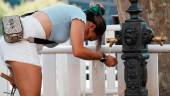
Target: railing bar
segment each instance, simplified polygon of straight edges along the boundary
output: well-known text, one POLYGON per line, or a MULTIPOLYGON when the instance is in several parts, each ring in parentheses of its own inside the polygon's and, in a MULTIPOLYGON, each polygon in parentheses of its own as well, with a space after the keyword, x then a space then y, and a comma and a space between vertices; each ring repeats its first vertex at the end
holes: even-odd
MULTIPOLYGON (((71 54, 72 52, 72 47, 70 46, 58 46, 54 48, 45 48, 47 47, 43 48, 43 50, 39 52, 42 54, 57 54, 55 53, 61 54, 68 53, 66 54, 71 54)), ((149 53, 170 53, 170 44, 166 44, 162 46, 158 45, 154 44, 156 45, 149 45, 148 47, 149 49, 149 53)), ((122 45, 115 45, 111 48, 111 52, 114 53, 121 53, 122 51, 122 45)), ((106 45, 103 45, 102 48, 103 51, 108 53, 110 52, 110 48, 106 45)), ((87 48, 94 50, 95 50, 96 46, 87 46, 87 48)))

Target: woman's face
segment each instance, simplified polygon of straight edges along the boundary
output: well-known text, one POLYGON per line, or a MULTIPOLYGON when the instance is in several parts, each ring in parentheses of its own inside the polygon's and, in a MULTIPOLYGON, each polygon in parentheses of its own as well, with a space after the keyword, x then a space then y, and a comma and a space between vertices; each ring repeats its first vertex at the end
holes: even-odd
POLYGON ((87 22, 85 34, 85 40, 87 40, 92 41, 97 40, 97 36, 95 32, 94 31, 96 27, 96 25, 95 24, 91 22, 87 22))
POLYGON ((89 37, 88 40, 91 41, 97 40, 97 36, 95 32, 94 31, 90 31, 89 33, 89 37))

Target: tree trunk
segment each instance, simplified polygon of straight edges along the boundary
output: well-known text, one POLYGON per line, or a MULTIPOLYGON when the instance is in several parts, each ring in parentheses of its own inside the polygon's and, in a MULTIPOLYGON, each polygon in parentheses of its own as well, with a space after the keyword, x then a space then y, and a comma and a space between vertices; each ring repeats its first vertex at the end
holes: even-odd
MULTIPOLYGON (((139 0, 141 5, 142 5, 143 11, 141 15, 146 21, 157 35, 161 34, 159 33, 164 33, 169 39, 167 43, 169 43, 170 41, 170 32, 167 31, 170 31, 170 0, 139 0)), ((159 71, 160 89, 160 96, 170 96, 170 62, 170 54, 166 53, 166 54, 161 53, 160 55, 159 53, 159 71)), ((117 0, 118 11, 120 22, 122 23, 128 18, 128 14, 124 12, 128 9, 130 2, 129 4, 129 0, 117 0)))

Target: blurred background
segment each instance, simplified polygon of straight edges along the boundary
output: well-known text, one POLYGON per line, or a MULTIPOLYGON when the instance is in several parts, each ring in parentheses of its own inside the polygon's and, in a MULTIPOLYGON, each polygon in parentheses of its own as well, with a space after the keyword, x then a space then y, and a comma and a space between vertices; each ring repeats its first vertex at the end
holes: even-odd
MULTIPOLYGON (((117 14, 116 1, 117 0, 0 0, 0 18, 7 15, 19 15, 29 12, 33 11, 38 10, 41 8, 59 3, 65 3, 78 6, 79 7, 83 9, 87 9, 88 8, 88 4, 91 2, 96 2, 96 1, 101 3, 105 6, 106 12, 105 17, 104 15, 107 24, 112 24, 112 15, 116 15, 117 14)), ((2 32, 1 23, 0 25, 0 33, 2 33, 1 30, 2 32)))

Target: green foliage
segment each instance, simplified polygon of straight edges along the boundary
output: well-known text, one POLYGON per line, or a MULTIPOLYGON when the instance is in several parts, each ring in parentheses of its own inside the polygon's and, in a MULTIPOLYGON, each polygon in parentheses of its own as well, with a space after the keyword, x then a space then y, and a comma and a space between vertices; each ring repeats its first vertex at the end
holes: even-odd
POLYGON ((6 4, 1 0, 0 1, 0 17, 4 16, 9 10, 11 10, 10 6, 7 4, 6 4))
MULTIPOLYGON (((13 8, 8 4, 3 2, 3 0, 0 0, 0 21, 2 17, 5 16, 16 15, 20 15, 30 12, 37 10, 46 6, 52 5, 57 3, 61 3, 63 2, 59 2, 56 0, 39 0, 31 1, 23 2, 20 6, 16 6, 13 8)), ((2 34, 2 30, 1 26, 2 26, 0 22, 0 34, 2 34)))
POLYGON ((46 6, 52 5, 58 3, 60 3, 56 1, 58 0, 36 0, 33 2, 31 1, 23 3, 19 6, 16 6, 13 11, 12 9, 11 11, 6 14, 9 15, 17 15, 15 14, 19 15, 29 12, 31 12, 37 10, 46 6))

